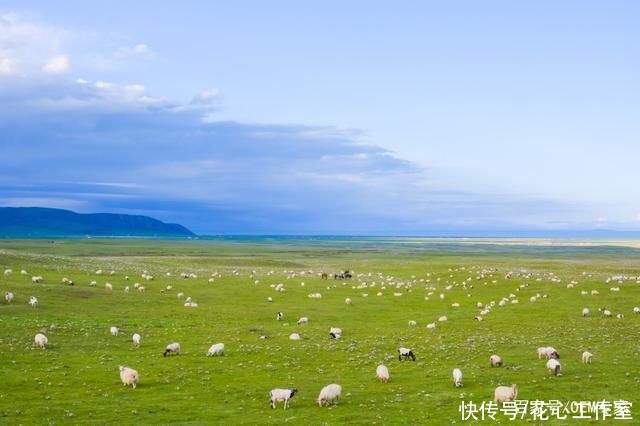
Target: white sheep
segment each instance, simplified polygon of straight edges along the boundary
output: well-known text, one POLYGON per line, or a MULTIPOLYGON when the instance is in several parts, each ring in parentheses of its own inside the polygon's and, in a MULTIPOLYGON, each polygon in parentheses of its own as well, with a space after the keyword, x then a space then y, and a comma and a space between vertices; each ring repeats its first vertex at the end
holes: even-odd
POLYGON ((37 333, 39 334, 36 334, 34 339, 35 345, 39 348, 45 349, 45 348, 48 343, 48 338, 43 334, 41 333, 37 333))
POLYGON ((612 317, 612 314, 610 310, 606 309, 605 308, 602 312, 605 317, 612 317))
POLYGON ((290 333, 289 339, 292 340, 301 340, 301 336, 297 333, 292 333, 291 335, 290 333))
POLYGON ((141 338, 140 334, 136 333, 134 335, 133 333, 132 340, 133 342, 136 347, 139 347, 141 343, 141 338))
POLYGON ((634 313, 639 314, 640 314, 640 307, 634 307, 633 310, 634 313))
POLYGON ((416 324, 417 324, 415 320, 409 320, 408 323, 409 326, 416 326, 416 324))
POLYGON ((284 410, 288 407, 290 399, 294 397, 294 395, 299 391, 296 389, 283 389, 275 388, 270 391, 271 408, 276 408, 276 402, 284 402, 284 410))
POLYGON ((97 281, 93 280, 88 284, 91 286, 95 286, 97 285, 97 281))
POLYGON ((590 311, 587 307, 583 308, 582 312, 582 316, 584 317, 588 317, 590 313, 590 311))
POLYGON ((351 305, 352 303, 352 302, 351 298, 347 298, 346 297, 345 302, 347 305, 351 305))
POLYGON ((135 389, 139 380, 139 375, 137 371, 125 366, 119 366, 120 377, 122 382, 124 386, 132 385, 134 389, 135 389))
POLYGON ((184 294, 183 292, 179 292, 177 295, 177 298, 180 299, 184 298, 184 294))
POLYGON ((111 291, 113 288, 111 283, 106 283, 105 285, 105 289, 111 291))
POLYGON ((298 325, 307 324, 308 324, 309 320, 309 318, 307 317, 301 317, 297 322, 298 325))
POLYGON ((552 358, 547 361, 546 368, 556 376, 560 375, 561 364, 560 363, 557 359, 553 358, 552 358))
POLYGON ((331 327, 329 331, 330 338, 339 339, 341 338, 342 330, 339 328, 335 327, 331 327))
POLYGON ((331 402, 337 403, 341 394, 342 389, 340 385, 336 384, 331 384, 322 388, 318 397, 318 403, 320 407, 327 405, 331 402))
POLYGON ((14 297, 14 293, 9 291, 7 293, 6 291, 4 296, 6 304, 10 304, 13 301, 14 297))
POLYGON ((178 355, 180 352, 180 344, 176 342, 172 343, 170 343, 166 348, 163 354, 165 357, 171 354, 178 355))
POLYGON ((426 327, 428 329, 435 329, 436 327, 436 323, 428 323, 426 327))
POLYGON ((276 320, 279 321, 283 320, 283 312, 278 311, 276 316, 276 320))
POLYGON ((616 318, 619 319, 624 319, 624 314, 620 313, 616 315, 616 318))
POLYGON ((385 383, 389 381, 390 377, 388 368, 385 365, 381 364, 379 366, 378 364, 376 371, 376 375, 378 379, 379 380, 385 383))
POLYGON ((206 356, 214 356, 223 355, 225 346, 223 343, 219 343, 212 345, 209 349, 206 356))
POLYGON ((411 359, 412 361, 416 361, 416 358, 412 350, 408 348, 407 348, 402 347, 398 348, 398 357, 399 361, 402 361, 403 356, 405 360, 411 359))
POLYGON ((452 373, 455 386, 457 387, 461 387, 462 385, 462 372, 459 368, 455 368, 452 373))
POLYGON ((500 367, 503 365, 503 361, 501 357, 495 354, 494 354, 490 356, 490 366, 493 367, 500 367))
POLYGON ((130 287, 129 286, 125 286, 124 291, 126 293, 128 293, 130 291, 130 287))
POLYGON ((539 358, 540 360, 544 357, 547 359, 555 358, 556 359, 560 358, 559 353, 552 347, 539 347, 537 350, 539 358))
POLYGON ((113 327, 110 327, 110 332, 112 336, 118 336, 119 330, 119 328, 115 326, 111 326, 113 327))
POLYGON ((185 305, 183 306, 188 307, 198 307, 198 303, 194 302, 187 302, 183 304, 185 305))
POLYGON ((43 281, 43 277, 41 276, 32 276, 32 282, 35 283, 41 283, 43 281))
POLYGON ((593 355, 593 354, 587 351, 584 351, 582 355, 582 363, 589 363, 590 365, 593 355))
POLYGON ((440 316, 438 319, 439 322, 444 322, 448 320, 447 316, 440 316))
POLYGON ((494 396, 494 402, 498 403, 502 402, 513 401, 517 398, 518 388, 517 390, 517 385, 513 384, 511 387, 503 386, 499 386, 495 389, 494 396))
POLYGON ((13 269, 5 269, 4 271, 4 275, 6 276, 11 275, 13 271, 11 270, 13 269))
POLYGON ((29 302, 28 303, 34 308, 38 306, 38 299, 34 296, 30 296, 29 302))

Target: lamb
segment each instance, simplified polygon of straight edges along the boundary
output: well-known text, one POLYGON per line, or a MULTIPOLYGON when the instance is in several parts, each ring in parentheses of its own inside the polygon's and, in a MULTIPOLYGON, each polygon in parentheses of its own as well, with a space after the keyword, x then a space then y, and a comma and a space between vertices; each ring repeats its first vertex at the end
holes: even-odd
POLYGON ((490 356, 490 366, 493 367, 500 367, 503 365, 503 361, 501 357, 495 354, 494 354, 490 356))
POLYGON ((304 324, 308 324, 309 320, 308 317, 301 317, 297 322, 298 325, 304 324))
POLYGON ((416 358, 412 350, 407 348, 402 347, 398 349, 398 357, 399 361, 402 361, 403 356, 405 360, 411 359, 412 361, 416 361, 416 358))
POLYGON ((139 347, 141 342, 141 338, 140 334, 136 333, 132 335, 132 338, 133 342, 136 347, 139 347))
POLYGON ((125 366, 119 366, 120 376, 122 382, 124 386, 132 385, 134 389, 135 389, 139 380, 139 375, 137 371, 125 366))
POLYGON ((283 318, 283 313, 281 312, 277 312, 276 319, 276 320, 281 321, 283 318))
POLYGON ((270 405, 274 410, 276 407, 276 402, 284 402, 284 409, 286 409, 289 404, 290 399, 299 391, 295 388, 291 389, 283 389, 275 388, 270 391, 270 397, 271 401, 270 405))
POLYGON ((452 373, 455 386, 457 387, 461 387, 462 385, 462 372, 459 368, 455 368, 452 373))
POLYGON ((48 340, 46 336, 41 333, 37 333, 39 334, 36 334, 34 339, 35 345, 39 348, 45 349, 46 345, 48 344, 48 340))
POLYGON ((224 353, 224 347, 225 347, 223 343, 219 343, 212 345, 209 349, 206 356, 214 356, 223 355, 224 353))
POLYGON ((378 379, 379 380, 385 383, 387 383, 388 382, 390 377, 388 368, 385 365, 382 364, 378 365, 376 371, 376 375, 378 379))
POLYGON ((168 345, 167 346, 163 354, 165 357, 171 354, 179 355, 180 351, 180 344, 176 342, 175 342, 168 345))
POLYGON ((546 365, 547 369, 551 372, 553 372, 556 377, 560 374, 561 365, 559 361, 556 359, 552 358, 550 359, 549 359, 546 365))
POLYGON ((582 355, 582 363, 589 363, 590 365, 592 358, 593 354, 587 351, 584 351, 582 355))
POLYGON ((322 388, 318 397, 318 403, 320 407, 327 405, 331 402, 337 403, 339 399, 342 389, 340 385, 336 384, 331 384, 322 388))
POLYGON ((34 308, 38 306, 38 299, 34 296, 30 296, 29 302, 28 303, 34 308))
POLYGON ((583 308, 582 312, 582 316, 584 317, 588 317, 590 313, 589 309, 585 307, 586 308, 583 308))
POLYGON ((516 383, 510 387, 504 386, 499 386, 495 389, 494 396, 494 402, 497 403, 502 402, 513 401, 516 399, 518 391, 516 383))
POLYGON ((5 300, 7 304, 9 304, 13 301, 14 297, 14 293, 9 291, 7 292, 5 292, 5 300))
POLYGON ((114 326, 113 325, 110 329, 110 332, 112 336, 118 336, 119 330, 119 328, 114 326))

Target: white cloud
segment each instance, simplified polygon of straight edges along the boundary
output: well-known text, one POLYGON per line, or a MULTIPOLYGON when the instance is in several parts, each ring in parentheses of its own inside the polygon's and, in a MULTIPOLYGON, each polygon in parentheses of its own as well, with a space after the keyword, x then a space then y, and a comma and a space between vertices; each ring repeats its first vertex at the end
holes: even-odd
POLYGON ((68 57, 64 55, 57 55, 50 58, 44 66, 43 69, 44 72, 50 74, 62 74, 67 72, 70 68, 68 57))
POLYGON ((118 48, 114 54, 114 57, 122 59, 133 57, 149 57, 153 56, 153 53, 147 45, 142 43, 131 46, 125 46, 118 48))

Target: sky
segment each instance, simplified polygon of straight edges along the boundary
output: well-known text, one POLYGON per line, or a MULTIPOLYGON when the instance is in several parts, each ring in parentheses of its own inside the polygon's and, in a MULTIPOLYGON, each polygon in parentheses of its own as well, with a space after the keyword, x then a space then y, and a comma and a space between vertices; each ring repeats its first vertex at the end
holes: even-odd
POLYGON ((45 2, 4 0, 0 6, 0 205, 68 208, 80 212, 111 212, 149 215, 165 221, 178 222, 201 234, 494 235, 538 233, 545 234, 591 230, 640 231, 640 167, 640 26, 640 4, 634 1, 558 1, 342 2, 251 1, 170 3, 113 1, 100 5, 82 1, 45 2))

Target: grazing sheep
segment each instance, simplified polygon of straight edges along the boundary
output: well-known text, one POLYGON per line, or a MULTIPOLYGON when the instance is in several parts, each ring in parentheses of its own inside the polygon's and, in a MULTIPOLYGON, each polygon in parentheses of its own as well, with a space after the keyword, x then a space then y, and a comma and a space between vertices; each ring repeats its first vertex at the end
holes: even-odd
POLYGON ((339 328, 335 327, 331 327, 329 333, 330 337, 334 339, 339 339, 341 338, 342 330, 339 328))
POLYGON ((606 309, 605 308, 602 312, 605 317, 612 317, 612 314, 610 310, 606 309))
POLYGON ((412 350, 407 348, 402 347, 398 349, 398 357, 399 361, 402 361, 403 356, 405 360, 411 359, 412 361, 416 361, 416 358, 412 350))
POLYGON ((320 407, 327 405, 331 402, 337 403, 339 399, 342 389, 340 385, 336 384, 331 384, 322 388, 318 397, 318 403, 320 407))
POLYGON ((619 319, 624 319, 624 314, 620 313, 616 315, 616 318, 619 319))
POLYGON ((633 310, 634 313, 639 314, 640 314, 640 307, 634 307, 633 310))
POLYGON ((63 278, 62 279, 62 283, 68 285, 73 286, 74 284, 74 282, 72 280, 65 277, 63 278))
POLYGON ((455 368, 452 373, 455 386, 457 387, 461 387, 462 385, 462 372, 459 368, 455 368))
POLYGON ((376 371, 376 375, 378 379, 379 380, 385 383, 389 381, 390 377, 388 368, 385 365, 381 364, 379 366, 378 364, 376 371))
POLYGON ((110 329, 110 332, 112 336, 118 336, 119 330, 119 328, 114 326, 113 325, 110 329))
POLYGON ((132 338, 133 342, 136 347, 139 347, 141 342, 141 338, 140 334, 136 333, 132 335, 132 338))
POLYGON ((583 308, 582 312, 582 316, 584 317, 588 317, 590 313, 589 309, 585 307, 586 308, 583 308))
POLYGON ((112 288, 112 284, 108 283, 105 284, 105 289, 110 291, 114 288, 112 288))
POLYGON ((272 302, 273 300, 271 296, 270 295, 267 299, 268 302, 272 302))
POLYGON ((11 275, 13 271, 11 270, 13 269, 8 269, 4 270, 4 275, 6 276, 11 275))
POLYGON ((35 283, 41 283, 43 281, 43 277, 41 276, 32 276, 32 282, 35 283))
POLYGON ((34 308, 38 306, 38 299, 34 296, 30 296, 29 302, 28 303, 34 308))
POLYGON ((297 322, 298 325, 307 324, 308 324, 309 320, 308 317, 301 317, 297 322))
POLYGON ((126 293, 128 293, 130 289, 130 288, 129 286, 125 286, 124 291, 126 293))
POLYGON ((503 386, 499 386, 495 389, 494 396, 494 402, 498 403, 502 402, 513 401, 517 398, 518 388, 517 390, 517 385, 513 384, 511 387, 503 386))
POLYGON ((598 294, 600 293, 596 290, 592 290, 591 293, 591 295, 596 296, 600 295, 598 294))
POLYGON ((283 318, 283 313, 281 312, 277 312, 276 319, 277 321, 281 321, 283 318))
POLYGON ((97 281, 93 280, 88 284, 91 286, 95 286, 97 285, 97 281))
POLYGON ((292 333, 291 335, 290 333, 289 339, 292 340, 301 340, 301 336, 297 333, 292 333))
POLYGON ((165 357, 171 354, 178 355, 180 352, 180 344, 176 342, 175 342, 168 345, 167 346, 163 354, 165 357))
POLYGON ((122 382, 124 386, 132 385, 134 389, 135 389, 139 380, 139 375, 137 371, 127 367, 123 366, 119 366, 120 377, 122 382))
POLYGON ((14 293, 9 291, 7 293, 6 291, 4 296, 6 304, 10 304, 13 301, 14 297, 14 293))
POLYGON ((428 323, 426 327, 428 329, 435 329, 436 327, 436 323, 428 323))
POLYGON ((539 347, 537 350, 539 358, 541 360, 543 356, 547 359, 559 359, 560 357, 558 352, 552 347, 539 347))
POLYGON ((183 292, 179 292, 177 295, 177 298, 180 299, 184 298, 184 294, 183 292))
POLYGON ((409 320, 408 323, 409 326, 416 326, 416 324, 417 324, 415 320, 409 320))
POLYGON ((212 345, 209 349, 206 356, 214 356, 223 355, 224 353, 224 347, 225 347, 223 343, 219 343, 212 345))
POLYGON ((48 338, 43 334, 41 333, 37 333, 39 334, 36 334, 34 339, 35 345, 39 348, 45 349, 45 348, 48 343, 48 338))
POLYGON ((582 355, 582 363, 589 363, 590 365, 592 358, 593 354, 587 351, 584 351, 582 355))
POLYGON ((503 365, 503 361, 501 357, 495 354, 494 354, 490 356, 490 366, 493 367, 500 367, 503 365))
POLYGON ((351 305, 352 303, 352 302, 351 298, 347 298, 346 297, 345 302, 347 305, 351 305))
POLYGON ((546 368, 556 376, 560 375, 561 364, 560 363, 557 359, 552 358, 547 361, 546 368))
POLYGON ((295 388, 291 389, 283 389, 275 388, 270 391, 270 398, 271 402, 270 404, 271 408, 276 409, 276 402, 284 402, 284 410, 288 407, 290 399, 299 391, 295 388))
POLYGON ((440 322, 444 322, 448 320, 447 316, 442 316, 438 318, 439 323, 440 322))
POLYGON ((185 305, 183 306, 188 307, 198 307, 198 303, 194 302, 187 302, 183 304, 185 305))

